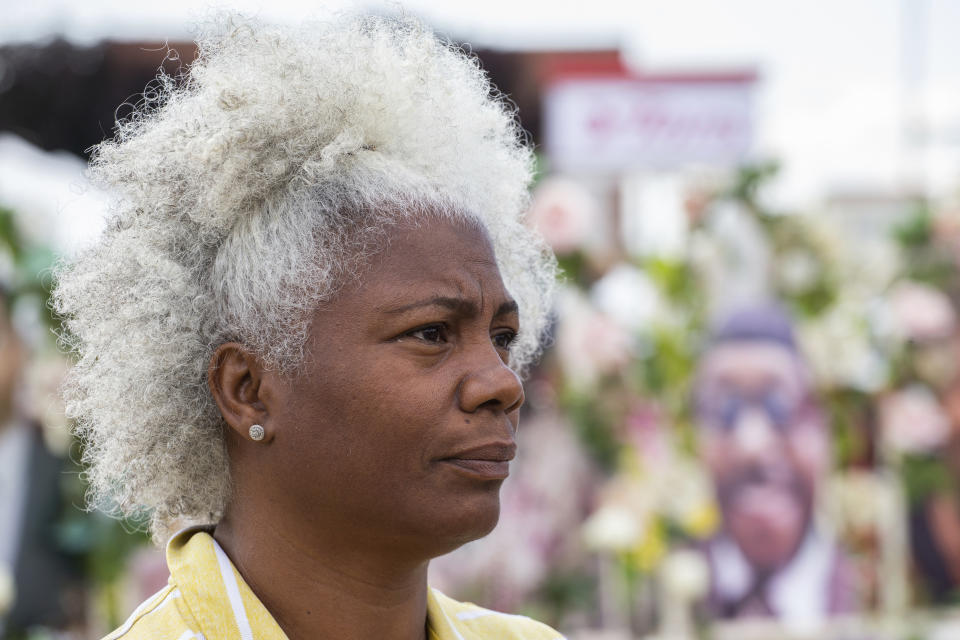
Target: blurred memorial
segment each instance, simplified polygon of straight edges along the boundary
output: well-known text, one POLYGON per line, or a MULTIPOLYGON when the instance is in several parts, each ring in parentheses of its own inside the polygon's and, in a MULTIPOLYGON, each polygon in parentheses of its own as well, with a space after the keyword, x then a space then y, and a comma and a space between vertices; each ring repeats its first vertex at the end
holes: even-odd
POLYGON ((717 617, 766 616, 784 618, 796 624, 820 623, 826 618, 858 609, 854 570, 827 524, 815 521, 815 502, 830 469, 831 443, 826 416, 815 395, 810 372, 798 350, 789 318, 781 308, 770 304, 743 308, 724 318, 712 334, 698 368, 694 397, 700 452, 713 480, 722 516, 720 532, 704 545, 710 568, 711 585, 708 597, 711 613, 717 617))

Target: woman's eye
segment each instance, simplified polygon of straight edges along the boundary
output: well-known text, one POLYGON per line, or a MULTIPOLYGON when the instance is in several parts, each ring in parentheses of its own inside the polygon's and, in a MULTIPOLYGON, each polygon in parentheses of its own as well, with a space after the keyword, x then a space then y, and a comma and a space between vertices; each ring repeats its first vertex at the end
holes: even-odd
POLYGON ((423 327, 410 332, 407 335, 428 343, 441 343, 446 341, 446 328, 442 325, 430 325, 432 326, 423 327))
POLYGON ((506 332, 499 333, 493 336, 494 345, 499 349, 509 349, 516 337, 516 332, 510 331, 504 331, 506 332))

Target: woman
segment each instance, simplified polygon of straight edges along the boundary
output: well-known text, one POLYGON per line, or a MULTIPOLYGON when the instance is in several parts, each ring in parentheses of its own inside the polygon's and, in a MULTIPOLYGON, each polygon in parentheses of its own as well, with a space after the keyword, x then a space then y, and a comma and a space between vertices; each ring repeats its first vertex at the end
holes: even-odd
POLYGON ((171 584, 139 608, 110 638, 558 638, 558 633, 533 621, 456 602, 426 587, 427 561, 489 532, 498 521, 498 492, 513 456, 522 389, 517 373, 538 351, 554 275, 554 260, 521 224, 532 163, 513 116, 473 60, 410 20, 353 18, 292 31, 234 22, 205 39, 186 79, 161 79, 158 92, 96 150, 92 175, 119 195, 111 225, 98 243, 60 271, 56 300, 78 359, 65 393, 84 443, 93 501, 123 515, 148 517, 158 542, 188 524, 166 544, 171 584))

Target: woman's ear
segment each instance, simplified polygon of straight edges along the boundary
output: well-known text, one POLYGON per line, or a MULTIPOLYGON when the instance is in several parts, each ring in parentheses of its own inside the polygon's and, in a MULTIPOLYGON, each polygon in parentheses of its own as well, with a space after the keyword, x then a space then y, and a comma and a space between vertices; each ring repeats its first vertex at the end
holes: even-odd
POLYGON ((245 440, 258 440, 266 442, 272 439, 273 434, 267 423, 269 417, 262 393, 262 386, 265 370, 260 360, 241 344, 234 342, 228 342, 219 346, 211 357, 208 369, 208 386, 219 409, 227 425, 245 440), (264 428, 260 438, 251 437, 251 428, 256 424, 264 428))

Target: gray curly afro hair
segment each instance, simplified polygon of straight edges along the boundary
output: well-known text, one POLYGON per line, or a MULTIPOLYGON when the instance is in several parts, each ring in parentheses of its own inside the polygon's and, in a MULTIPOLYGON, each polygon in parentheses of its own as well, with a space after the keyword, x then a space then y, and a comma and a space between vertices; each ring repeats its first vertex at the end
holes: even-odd
POLYGON ((95 245, 58 269, 54 307, 65 319, 64 341, 78 359, 64 388, 69 413, 74 417, 88 467, 91 505, 121 516, 148 519, 156 539, 162 540, 175 525, 218 522, 231 491, 220 415, 206 385, 208 362, 218 344, 240 340, 278 370, 294 372, 302 360, 309 316, 382 245, 389 225, 427 215, 472 220, 488 232, 506 285, 519 304, 522 330, 511 354, 511 365, 520 370, 537 355, 548 312, 556 264, 538 237, 522 225, 533 161, 511 107, 497 94, 475 60, 410 18, 353 17, 295 28, 269 27, 234 17, 220 21, 212 34, 201 38, 198 58, 183 78, 160 77, 135 113, 118 125, 115 138, 96 147, 90 170, 92 178, 118 195, 107 230, 95 245))

